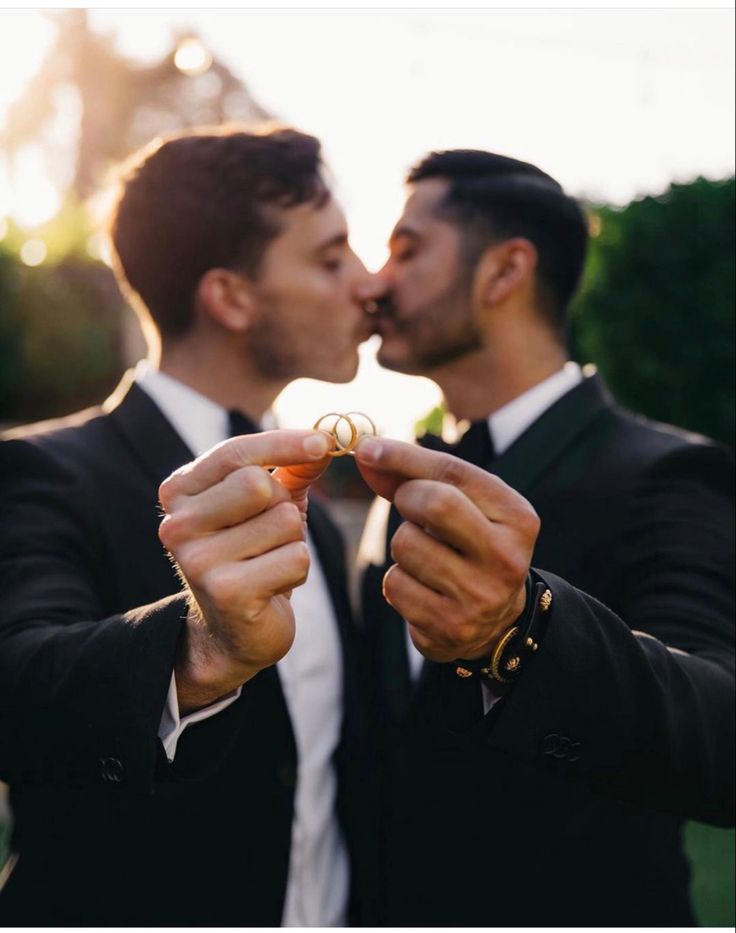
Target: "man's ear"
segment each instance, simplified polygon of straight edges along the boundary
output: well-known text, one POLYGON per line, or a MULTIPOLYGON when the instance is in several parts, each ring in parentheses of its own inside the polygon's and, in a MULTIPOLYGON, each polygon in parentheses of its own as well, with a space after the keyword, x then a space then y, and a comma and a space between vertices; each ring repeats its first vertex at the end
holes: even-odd
POLYGON ((244 332, 251 324, 255 306, 252 287, 248 279, 241 274, 224 268, 214 268, 207 271, 199 281, 196 292, 196 304, 200 311, 227 330, 235 332, 244 332))
POLYGON ((481 256, 476 267, 473 292, 482 307, 490 307, 500 304, 515 292, 521 292, 533 287, 535 270, 537 266, 538 256, 535 246, 527 239, 520 237, 515 237, 489 247, 481 256))

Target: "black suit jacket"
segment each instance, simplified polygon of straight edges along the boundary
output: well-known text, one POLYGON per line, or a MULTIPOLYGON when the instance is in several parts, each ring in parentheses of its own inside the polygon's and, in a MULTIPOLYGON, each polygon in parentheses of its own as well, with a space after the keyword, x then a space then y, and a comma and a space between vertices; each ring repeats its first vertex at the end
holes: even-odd
MULTIPOLYGON (((446 715, 459 683, 452 666, 425 664, 418 688, 410 689, 403 623, 378 595, 385 565, 369 567, 364 580, 364 620, 372 643, 385 732, 387 894, 389 923, 400 925, 683 925, 693 922, 688 900, 688 868, 680 844, 681 821, 687 817, 723 825, 733 823, 733 467, 724 451, 703 439, 635 417, 616 408, 598 377, 593 376, 564 396, 488 467, 530 500, 542 520, 533 562, 552 587, 553 604, 544 641, 511 691, 487 714, 462 729, 446 715)), ((402 519, 393 511, 388 536, 402 519)))
MULTIPOLYGON (((32 434, 0 443, 0 773, 11 785, 18 863, 0 900, 0 921, 13 925, 279 925, 284 901, 298 760, 289 717, 275 667, 262 671, 245 687, 239 700, 218 716, 188 728, 181 739, 174 764, 169 766, 157 734, 186 608, 177 577, 156 535, 160 517, 156 491, 163 478, 193 456, 149 397, 134 385, 119 389, 118 403, 35 429, 32 434)), ((345 711, 343 734, 338 756, 339 805, 353 862, 354 910, 364 910, 375 885, 367 874, 367 846, 360 836, 372 817, 367 796, 368 749, 358 692, 359 647, 351 624, 340 536, 322 509, 313 502, 308 517, 338 619, 343 650, 345 711)))

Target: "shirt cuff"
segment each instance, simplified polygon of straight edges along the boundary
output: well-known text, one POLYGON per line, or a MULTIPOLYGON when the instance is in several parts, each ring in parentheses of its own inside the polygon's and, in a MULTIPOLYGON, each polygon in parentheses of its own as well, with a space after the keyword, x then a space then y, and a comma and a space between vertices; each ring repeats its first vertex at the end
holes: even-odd
POLYGON ((188 726, 209 718, 224 710, 238 699, 242 690, 242 686, 237 688, 211 705, 203 708, 185 716, 180 717, 176 684, 174 671, 172 673, 166 702, 161 719, 158 734, 170 763, 174 760, 179 739, 188 726))

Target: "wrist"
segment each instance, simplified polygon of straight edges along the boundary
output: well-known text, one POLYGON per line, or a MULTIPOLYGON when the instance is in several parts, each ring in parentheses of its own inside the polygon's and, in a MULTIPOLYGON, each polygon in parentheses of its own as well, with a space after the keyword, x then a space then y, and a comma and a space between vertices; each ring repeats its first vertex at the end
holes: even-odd
POLYGON ((542 577, 535 570, 530 570, 523 590, 517 603, 522 608, 516 620, 498 635, 484 656, 478 660, 457 659, 455 673, 462 678, 477 676, 497 691, 507 689, 514 683, 531 656, 538 651, 551 614, 552 592, 542 577))
POLYGON ((250 680, 260 670, 254 665, 238 661, 218 644, 217 640, 208 629, 204 620, 196 607, 191 607, 178 645, 174 668, 178 702, 181 713, 186 714, 212 704, 250 680))

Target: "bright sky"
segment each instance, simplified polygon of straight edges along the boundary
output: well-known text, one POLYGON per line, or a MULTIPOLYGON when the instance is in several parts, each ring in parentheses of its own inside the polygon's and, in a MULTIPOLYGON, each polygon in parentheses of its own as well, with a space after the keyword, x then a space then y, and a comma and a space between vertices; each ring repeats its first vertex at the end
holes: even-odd
MULTIPOLYGON (((132 57, 153 59, 170 47, 170 35, 177 26, 192 25, 269 111, 322 138, 351 225, 353 245, 370 267, 377 268, 384 258, 386 237, 401 209, 403 173, 422 153, 435 148, 472 147, 489 149, 536 162, 575 194, 622 203, 642 193, 659 193, 673 180, 688 180, 700 174, 719 178, 734 172, 734 14, 732 9, 403 11, 357 10, 219 10, 95 11, 91 12, 92 26, 116 35, 120 48, 132 57)), ((404 437, 415 419, 435 403, 437 393, 428 382, 379 372, 366 346, 359 375, 352 385, 336 387, 305 381, 292 385, 278 401, 283 422, 302 426, 312 414, 336 408, 367 410, 386 433, 404 437)), ((54 30, 40 13, 0 11, 0 127, 6 108, 38 66, 54 30)), ((12 189, 0 175, 0 216, 36 199, 52 203, 38 167, 30 162, 12 189)))

